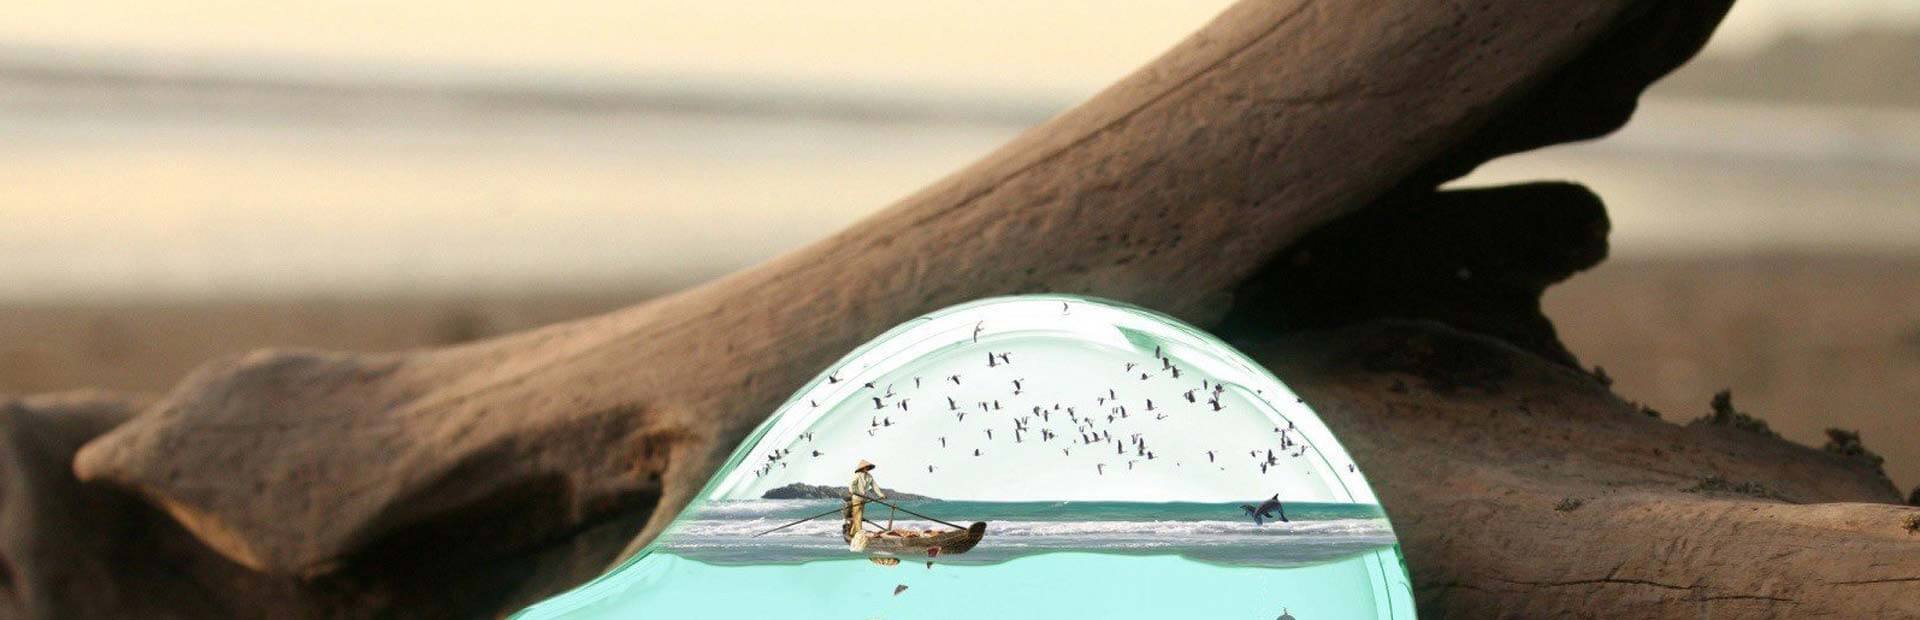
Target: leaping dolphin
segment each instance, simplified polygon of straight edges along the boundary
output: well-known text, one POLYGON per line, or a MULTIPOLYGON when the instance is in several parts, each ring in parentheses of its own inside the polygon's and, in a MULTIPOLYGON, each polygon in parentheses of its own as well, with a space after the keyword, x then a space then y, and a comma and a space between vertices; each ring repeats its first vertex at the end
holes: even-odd
POLYGON ((1251 517, 1256 525, 1263 525, 1265 520, 1277 517, 1282 522, 1290 522, 1284 513, 1284 508, 1276 493, 1271 499, 1266 500, 1257 507, 1243 504, 1241 508, 1251 517))

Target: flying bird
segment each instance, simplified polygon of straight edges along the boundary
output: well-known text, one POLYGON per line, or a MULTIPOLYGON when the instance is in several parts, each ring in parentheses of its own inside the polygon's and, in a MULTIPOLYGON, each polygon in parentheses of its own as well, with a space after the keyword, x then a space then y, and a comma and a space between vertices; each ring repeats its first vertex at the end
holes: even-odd
POLYGON ((1242 504, 1241 508, 1247 515, 1253 519, 1256 525, 1263 525, 1265 520, 1277 517, 1282 522, 1290 522, 1284 513, 1283 504, 1278 500, 1277 493, 1269 499, 1261 503, 1258 507, 1242 504))

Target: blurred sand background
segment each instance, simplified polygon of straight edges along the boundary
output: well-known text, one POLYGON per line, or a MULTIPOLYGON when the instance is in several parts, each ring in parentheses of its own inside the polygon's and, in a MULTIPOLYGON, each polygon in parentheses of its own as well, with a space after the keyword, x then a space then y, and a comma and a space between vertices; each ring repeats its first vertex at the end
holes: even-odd
MULTIPOLYGON (((270 346, 380 351, 460 342, 610 310, 718 275, 823 236, 958 167, 1099 88, 1211 17, 1225 1, 890 3, 863 0, 830 9, 778 2, 559 4, 529 16, 520 5, 419 3, 373 11, 196 0, 158 8, 31 1, 0 25, 0 314, 0 395, 90 387, 160 392, 213 356, 270 346)), ((1814 6, 1782 1, 1742 1, 1703 58, 1656 87, 1629 128, 1604 140, 1511 157, 1486 166, 1460 185, 1563 177, 1589 184, 1607 201, 1615 222, 1613 259, 1549 292, 1545 303, 1571 349, 1616 380, 1616 391, 1682 422, 1705 414, 1713 391, 1731 388, 1736 404, 1794 440, 1820 446, 1826 426, 1859 429, 1904 490, 1920 483, 1920 161, 1920 3, 1859 0, 1814 6)))

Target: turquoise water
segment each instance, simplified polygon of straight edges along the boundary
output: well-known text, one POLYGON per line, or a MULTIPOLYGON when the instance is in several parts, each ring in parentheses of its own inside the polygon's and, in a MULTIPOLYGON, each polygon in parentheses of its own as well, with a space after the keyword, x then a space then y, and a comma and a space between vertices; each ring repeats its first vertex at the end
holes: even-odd
POLYGON ((564 617, 581 619, 667 617, 677 613, 726 618, 968 619, 997 618, 1153 618, 1270 619, 1287 613, 1301 620, 1320 618, 1414 618, 1410 587, 1405 581, 1397 545, 1335 561, 1287 569, 1225 566, 1170 556, 1121 556, 1087 553, 1055 553, 1031 556, 989 566, 903 564, 890 568, 859 559, 787 565, 729 566, 710 564, 656 551, 620 573, 620 578, 593 584, 594 595, 560 599, 528 609, 518 617, 527 619, 564 617))

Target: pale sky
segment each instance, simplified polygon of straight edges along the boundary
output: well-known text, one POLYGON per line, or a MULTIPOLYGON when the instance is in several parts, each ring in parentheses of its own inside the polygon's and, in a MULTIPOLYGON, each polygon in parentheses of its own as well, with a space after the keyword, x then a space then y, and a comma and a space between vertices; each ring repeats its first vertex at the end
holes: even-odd
MULTIPOLYGON (((838 123, 814 119, 569 115, 475 107, 447 109, 431 98, 386 101, 136 88, 126 92, 69 84, 44 88, 0 86, 0 210, 8 225, 0 229, 0 298, 60 298, 140 292, 204 296, 295 292, 600 286, 610 282, 676 286, 716 275, 816 239, 978 158, 1020 131, 1014 124, 838 123)), ((202 73, 242 72, 290 79, 553 81, 689 81, 750 90, 771 85, 776 100, 796 91, 918 96, 917 101, 1068 105, 1119 79, 1213 17, 1229 0, 851 0, 835 3, 752 0, 297 2, 237 0, 8 0, 0 13, 0 64, 37 59, 202 73)), ((1669 247, 1700 248, 1708 230, 1769 247, 1832 247, 1832 238, 1884 238, 1904 249, 1913 237, 1881 214, 1843 219, 1821 212, 1820 222, 1860 223, 1832 233, 1763 208, 1740 211, 1788 237, 1750 235, 1757 227, 1676 225, 1626 210, 1727 219, 1689 196, 1665 200, 1615 201, 1616 248, 1645 247, 1651 231, 1671 231, 1669 247)), ((1838 30, 1864 25, 1916 27, 1920 0, 1741 0, 1711 47, 1738 52, 1787 29, 1838 30)), ((1837 201, 1824 194, 1786 200, 1781 191, 1716 192, 1727 205, 1849 202, 1892 211, 1909 193, 1902 176, 1874 185, 1835 175, 1827 187, 1768 173, 1763 180, 1826 192, 1870 186, 1837 201)), ((1838 128, 1810 139, 1773 137, 1772 143, 1871 148, 1911 121, 1816 123, 1798 117, 1782 126, 1838 128)), ((1747 135, 1709 123, 1682 123, 1692 134, 1747 135)), ((1712 188, 1660 179, 1643 186, 1712 188)), ((1732 188, 1775 187, 1743 180, 1732 188)), ((1628 170, 1621 185, 1647 175, 1628 170)))
MULTIPOLYGON (((1091 92, 1147 60, 1221 11, 1227 0, 991 0, 945 1, 849 0, 833 3, 793 2, 789 0, 559 0, 534 4, 496 0, 418 0, 413 2, 200 0, 126 2, 111 0, 11 0, 0 23, 0 46, 115 54, 145 62, 306 64, 406 72, 502 70, 583 75, 693 75, 1008 90, 1078 96, 1091 92)), ((1741 50, 1790 28, 1842 29, 1863 25, 1912 25, 1920 21, 1920 0, 1742 0, 1716 37, 1716 49, 1741 50)))

